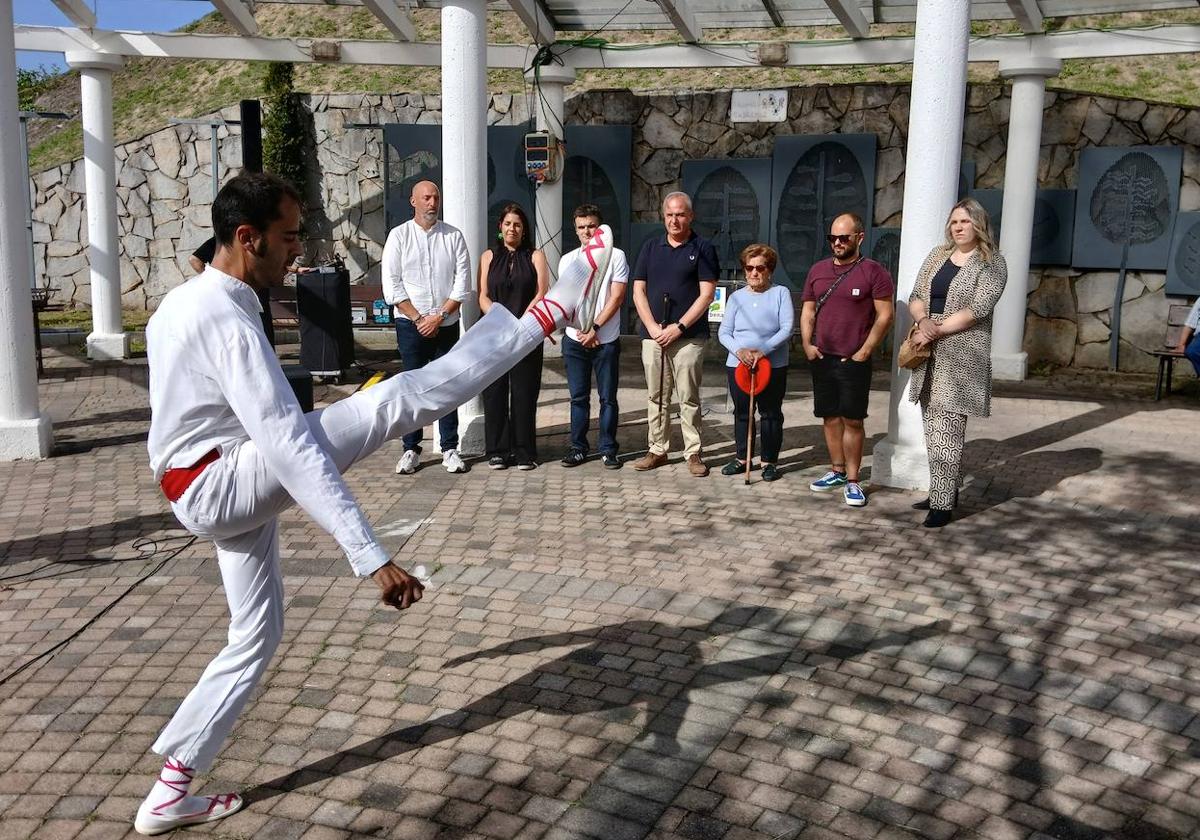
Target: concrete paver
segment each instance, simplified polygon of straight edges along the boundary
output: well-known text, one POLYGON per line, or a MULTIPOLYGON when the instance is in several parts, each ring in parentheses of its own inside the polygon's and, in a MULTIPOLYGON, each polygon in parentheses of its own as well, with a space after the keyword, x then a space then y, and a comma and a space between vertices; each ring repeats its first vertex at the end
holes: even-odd
MULTIPOLYGON (((679 459, 652 473, 559 467, 569 408, 560 362, 547 363, 539 413, 543 466, 532 472, 473 470, 451 477, 432 462, 411 478, 392 473, 399 445, 386 447, 347 478, 396 559, 437 569, 425 601, 403 615, 379 607, 374 583, 354 579, 332 541, 297 510, 284 515, 281 539, 288 602, 284 643, 203 789, 243 788, 250 803, 242 814, 189 832, 224 838, 892 838, 1182 838, 1200 835, 1199 575, 1190 556, 1200 528, 1186 478, 1200 467, 1193 396, 1154 402, 1077 388, 1060 394, 1043 384, 1000 387, 993 418, 968 424, 962 518, 938 533, 921 529, 915 494, 876 488, 864 510, 806 489, 826 460, 805 371, 791 372, 781 482, 690 476, 679 459)), ((185 540, 147 470, 144 442, 148 421, 143 363, 90 367, 53 354, 40 399, 55 421, 57 456, 42 462, 0 464, 0 839, 132 837, 131 818, 160 764, 148 746, 225 638, 225 605, 210 546, 185 540)), ((717 467, 733 453, 720 369, 710 370, 704 392, 707 457, 717 467)), ((622 381, 622 451, 644 446, 644 397, 637 369, 628 367, 622 381)), ((876 390, 866 430, 873 441, 886 433, 887 392, 876 390)))

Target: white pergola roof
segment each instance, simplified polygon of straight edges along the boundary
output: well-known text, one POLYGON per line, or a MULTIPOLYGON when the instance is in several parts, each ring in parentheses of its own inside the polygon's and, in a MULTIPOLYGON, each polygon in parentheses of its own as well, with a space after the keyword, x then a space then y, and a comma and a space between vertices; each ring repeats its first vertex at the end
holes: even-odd
MULTIPOLYGON (((741 66, 758 63, 752 48, 708 43, 701 47, 686 46, 703 41, 705 29, 765 29, 802 26, 838 26, 850 38, 823 40, 791 43, 787 63, 798 66, 846 64, 904 63, 912 60, 912 39, 872 35, 871 24, 913 23, 918 0, 603 0, 599 4, 580 0, 489 0, 489 9, 514 11, 529 31, 531 44, 551 44, 559 33, 617 30, 676 31, 672 41, 631 50, 629 46, 572 46, 569 65, 578 68, 741 66)), ((1083 30, 1043 33, 1043 19, 1050 17, 1196 8, 1199 0, 970 0, 972 20, 1014 21, 1026 36, 979 37, 971 44, 971 61, 994 61, 1019 49, 1059 59, 1190 52, 1200 49, 1200 26, 1170 26, 1103 31, 1083 30)), ((16 48, 48 51, 89 50, 129 57, 312 61, 310 38, 262 38, 247 0, 210 0, 238 35, 195 34, 99 30, 86 0, 52 0, 73 23, 73 27, 16 26, 16 48)), ((339 40, 341 64, 439 65, 440 44, 419 42, 409 9, 441 7, 441 0, 260 0, 256 5, 367 7, 396 40, 339 40)), ((520 69, 530 66, 529 49, 516 45, 491 45, 487 66, 520 69)))

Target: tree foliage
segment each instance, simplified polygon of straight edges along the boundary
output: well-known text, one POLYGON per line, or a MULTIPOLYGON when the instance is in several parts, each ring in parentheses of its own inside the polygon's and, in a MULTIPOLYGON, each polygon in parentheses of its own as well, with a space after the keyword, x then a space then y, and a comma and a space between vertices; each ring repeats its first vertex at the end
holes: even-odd
POLYGON ((306 184, 307 123, 300 97, 293 89, 294 65, 288 62, 270 62, 264 83, 263 148, 263 161, 264 169, 285 179, 304 195, 306 184))
POLYGON ((42 66, 35 69, 17 69, 18 104, 19 110, 35 110, 37 99, 57 82, 58 74, 42 66))

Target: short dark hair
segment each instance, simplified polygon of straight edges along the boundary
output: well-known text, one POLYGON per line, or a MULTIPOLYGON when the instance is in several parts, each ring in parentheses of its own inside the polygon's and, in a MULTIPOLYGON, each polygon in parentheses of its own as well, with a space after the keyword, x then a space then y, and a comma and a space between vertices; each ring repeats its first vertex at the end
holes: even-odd
POLYGON ((290 184, 277 176, 267 173, 243 171, 226 183, 217 194, 212 206, 212 220, 214 236, 220 245, 227 246, 232 244, 236 229, 243 224, 264 232, 271 224, 282 216, 281 205, 286 197, 303 207, 303 201, 298 191, 290 184))
POLYGON ((601 222, 603 222, 603 217, 600 209, 596 204, 586 203, 576 207, 573 213, 573 218, 581 218, 594 217, 601 222))
MULTIPOLYGON (((515 250, 532 250, 531 231, 527 215, 520 205, 514 202, 510 202, 503 207, 498 217, 500 228, 506 216, 510 214, 517 215, 522 222, 522 238, 515 250)), ((492 247, 493 253, 500 253, 504 246, 502 238, 498 238, 492 247)))

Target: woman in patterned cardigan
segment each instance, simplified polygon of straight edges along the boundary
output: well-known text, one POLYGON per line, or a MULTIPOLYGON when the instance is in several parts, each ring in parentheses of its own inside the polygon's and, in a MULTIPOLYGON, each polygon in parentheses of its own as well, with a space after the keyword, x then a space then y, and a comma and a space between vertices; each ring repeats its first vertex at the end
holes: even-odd
POLYGON ((949 523, 956 500, 967 416, 986 417, 990 414, 992 312, 1003 291, 1007 277, 1006 260, 997 252, 988 214, 976 200, 967 197, 954 206, 946 226, 946 243, 934 249, 925 259, 909 300, 909 310, 918 328, 913 342, 931 349, 929 360, 914 371, 909 388, 909 399, 921 405, 930 470, 929 498, 913 507, 928 510, 924 527, 941 527, 949 523))

